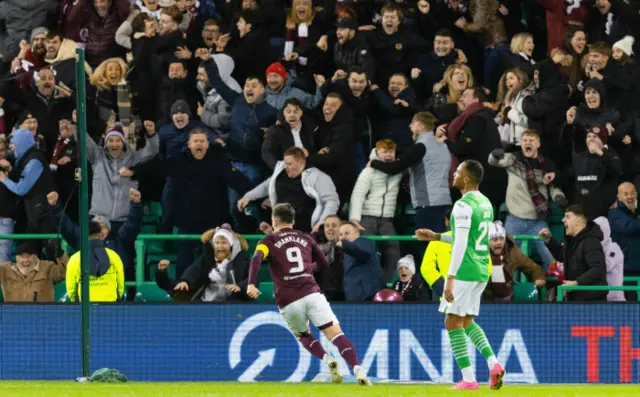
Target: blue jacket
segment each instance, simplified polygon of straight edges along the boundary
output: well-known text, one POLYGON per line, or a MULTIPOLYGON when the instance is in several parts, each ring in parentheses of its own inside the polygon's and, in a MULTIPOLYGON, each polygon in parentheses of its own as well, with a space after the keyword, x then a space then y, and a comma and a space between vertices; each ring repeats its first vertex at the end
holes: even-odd
POLYGON ((346 301, 363 301, 371 298, 379 291, 385 288, 385 284, 383 280, 383 273, 379 257, 376 251, 375 243, 367 239, 361 237, 352 242, 342 240, 342 244, 344 253, 344 289, 346 301))
MULTIPOLYGON (((134 265, 134 259, 131 255, 135 252, 134 248, 136 239, 140 232, 144 213, 142 205, 132 203, 125 223, 117 230, 117 233, 110 233, 104 241, 104 247, 115 251, 120 257, 125 267, 134 265)), ((63 207, 58 204, 49 208, 55 226, 59 226, 63 237, 68 244, 76 251, 80 249, 80 229, 78 225, 74 224, 64 212, 63 207)))
POLYGON ((640 272, 640 218, 638 214, 631 213, 624 203, 617 201, 617 208, 609 210, 608 217, 611 228, 611 239, 621 247, 624 255, 624 271, 640 272))
POLYGON ((210 80, 210 84, 222 97, 228 103, 232 105, 232 110, 229 128, 230 132, 226 148, 231 159, 251 163, 261 163, 261 150, 264 133, 261 129, 269 127, 276 122, 278 110, 262 99, 254 104, 247 103, 243 94, 238 94, 226 85, 220 77, 216 63, 210 59, 202 63, 210 80))
POLYGON ((210 145, 214 144, 215 139, 217 139, 218 135, 200 120, 192 120, 182 129, 178 129, 172 122, 162 126, 159 132, 160 145, 159 154, 161 159, 168 159, 180 154, 183 149, 186 148, 190 131, 196 128, 201 128, 208 132, 208 136, 210 141, 210 145))
MULTIPOLYGON (((2 182, 9 190, 18 196, 25 196, 32 188, 43 172, 43 164, 34 159, 28 161, 23 170, 17 183, 8 178, 2 182)), ((30 149, 36 145, 32 132, 26 129, 20 129, 12 133, 11 139, 15 147, 16 165, 17 165, 24 154, 30 149)))

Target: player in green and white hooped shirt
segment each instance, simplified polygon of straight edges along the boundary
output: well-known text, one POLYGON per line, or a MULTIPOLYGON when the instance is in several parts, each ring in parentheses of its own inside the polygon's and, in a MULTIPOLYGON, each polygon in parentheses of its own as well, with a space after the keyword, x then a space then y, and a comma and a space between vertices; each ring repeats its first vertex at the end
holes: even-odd
POLYGON ((453 186, 461 191, 463 197, 454 204, 451 219, 452 235, 445 235, 426 229, 416 230, 416 236, 419 240, 448 242, 453 244, 450 265, 444 291, 444 297, 440 306, 440 311, 446 314, 445 322, 455 359, 462 372, 463 380, 452 389, 477 389, 478 385, 468 356, 466 335, 487 360, 491 376, 490 387, 498 390, 501 386, 505 371, 498 362, 482 328, 474 322, 474 317, 478 315, 481 297, 488 281, 489 249, 489 225, 493 220, 493 205, 478 189, 483 177, 483 166, 475 160, 467 160, 459 165, 454 175, 453 186))

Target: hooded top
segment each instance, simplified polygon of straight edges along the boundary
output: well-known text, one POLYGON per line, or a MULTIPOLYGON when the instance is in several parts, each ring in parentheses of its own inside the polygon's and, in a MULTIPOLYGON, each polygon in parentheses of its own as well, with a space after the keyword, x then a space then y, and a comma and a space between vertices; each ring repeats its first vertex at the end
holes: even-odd
MULTIPOLYGON (((594 221, 600 228, 604 237, 601 242, 605 257, 607 270, 607 284, 610 286, 623 286, 624 255, 619 245, 611 240, 611 228, 608 219, 604 217, 597 217, 594 221)), ((608 301, 625 301, 624 295, 624 291, 609 291, 607 298, 608 301)))
MULTIPOLYGON (((231 89, 237 93, 242 93, 242 87, 238 83, 231 75, 235 67, 234 61, 229 55, 223 54, 216 54, 211 56, 211 57, 217 65, 219 74, 224 83, 231 89)), ((209 93, 211 96, 211 91, 215 92, 215 89, 212 89, 209 93)))
POLYGON ((25 128, 21 128, 12 133, 11 136, 12 141, 15 147, 16 162, 18 162, 27 151, 31 148, 35 146, 35 140, 32 132, 25 128))
POLYGON ((586 90, 589 88, 596 90, 600 95, 600 105, 597 109, 592 109, 588 107, 585 100, 580 105, 576 113, 576 118, 575 123, 583 126, 586 128, 597 125, 604 125, 608 123, 614 124, 618 122, 620 117, 618 111, 607 107, 607 92, 603 83, 599 80, 595 79, 591 79, 585 84, 583 98, 586 94, 586 90))
POLYGON ((105 274, 108 270, 111 265, 103 240, 89 240, 89 266, 90 272, 94 277, 98 278, 105 274))

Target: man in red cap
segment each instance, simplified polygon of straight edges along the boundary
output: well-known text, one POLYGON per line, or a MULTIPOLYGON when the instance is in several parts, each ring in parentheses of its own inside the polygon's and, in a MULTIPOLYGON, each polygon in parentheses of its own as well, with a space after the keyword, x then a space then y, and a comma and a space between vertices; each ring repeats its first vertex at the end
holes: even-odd
POLYGON ((265 90, 266 100, 270 105, 279 110, 283 110, 286 100, 293 98, 298 99, 304 108, 311 110, 319 106, 323 100, 323 94, 321 89, 325 82, 325 78, 316 74, 315 78, 317 86, 315 96, 298 88, 292 86, 295 79, 295 75, 293 71, 289 79, 287 71, 281 63, 275 62, 270 65, 266 71, 266 79, 268 87, 265 90))

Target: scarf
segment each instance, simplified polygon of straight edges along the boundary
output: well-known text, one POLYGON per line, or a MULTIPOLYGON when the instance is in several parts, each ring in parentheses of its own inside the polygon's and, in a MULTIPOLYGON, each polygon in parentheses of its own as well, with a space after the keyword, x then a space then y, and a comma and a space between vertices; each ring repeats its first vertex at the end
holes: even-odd
POLYGON ((567 4, 566 10, 566 14, 569 15, 575 10, 579 8, 581 5, 581 1, 583 0, 565 0, 566 6, 567 4))
POLYGON ((611 33, 611 27, 612 29, 614 15, 610 12, 607 15, 607 19, 605 25, 605 33, 608 37, 611 33))
POLYGON ((50 164, 50 168, 55 171, 58 166, 58 160, 62 157, 64 152, 68 146, 71 141, 69 137, 65 139, 60 136, 57 140, 56 144, 55 144, 53 153, 52 158, 50 164))
POLYGON ((124 79, 116 86, 116 96, 119 120, 123 127, 123 131, 127 142, 132 149, 136 150, 137 139, 135 133, 135 129, 132 123, 131 100, 129 85, 124 79))
POLYGON ((159 6, 156 11, 152 11, 146 7, 142 1, 138 0, 135 2, 135 6, 137 6, 140 10, 142 12, 154 18, 159 21, 162 14, 162 10, 159 6))
MULTIPOLYGON (((469 106, 447 126, 447 134, 449 140, 454 141, 457 139, 457 136, 462 129, 466 122, 471 116, 484 108, 483 102, 479 102, 469 106)), ((459 161, 452 152, 451 155, 451 164, 449 174, 449 186, 452 187, 453 185, 453 176, 459 164, 459 161)))
POLYGON ((509 300, 513 293, 513 286, 514 282, 512 277, 507 270, 504 263, 502 255, 496 255, 491 252, 490 255, 492 261, 493 269, 493 273, 496 273, 500 267, 504 275, 504 282, 494 282, 492 278, 489 279, 488 286, 493 294, 494 298, 498 300, 509 300))
POLYGON ((210 282, 205 289, 201 299, 206 302, 212 302, 216 301, 221 302, 225 301, 229 293, 224 287, 226 283, 228 270, 227 269, 230 262, 229 259, 226 259, 211 270, 208 276, 210 282))
POLYGON ((447 130, 448 140, 455 141, 459 132, 460 132, 468 119, 476 113, 484 108, 483 102, 478 102, 469 106, 457 117, 447 126, 447 130))
MULTIPOLYGON (((540 219, 545 219, 549 212, 549 206, 547 198, 539 191, 535 176, 535 171, 527 159, 523 156, 525 167, 525 179, 530 197, 533 203, 537 214, 540 219)), ((539 154, 538 159, 540 165, 540 169, 544 172, 546 168, 546 162, 543 156, 539 154)))
MULTIPOLYGON (((308 33, 309 28, 307 24, 301 22, 296 29, 287 29, 285 33, 285 44, 284 55, 287 56, 294 52, 294 46, 295 48, 294 40, 296 40, 297 46, 301 48, 306 48, 306 42, 308 37, 308 33)), ((307 65, 308 58, 300 56, 298 58, 298 63, 303 66, 307 65)))

